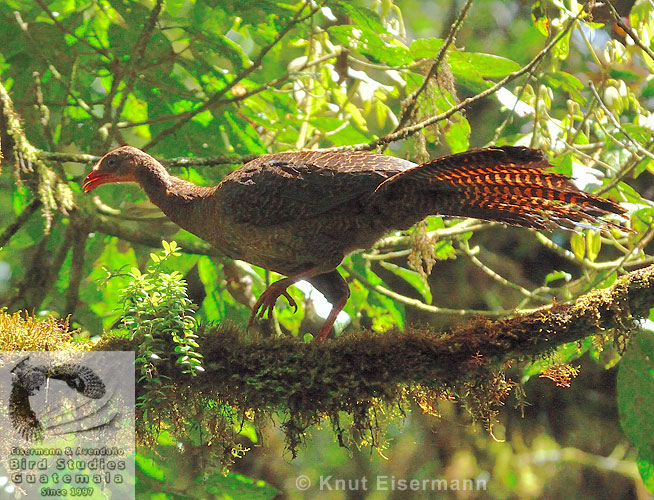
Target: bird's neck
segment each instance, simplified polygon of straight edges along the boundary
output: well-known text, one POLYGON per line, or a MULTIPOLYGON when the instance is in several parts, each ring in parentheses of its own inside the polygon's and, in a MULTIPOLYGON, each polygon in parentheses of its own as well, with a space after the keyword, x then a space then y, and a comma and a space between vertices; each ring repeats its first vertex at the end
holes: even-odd
POLYGON ((154 160, 143 164, 136 175, 137 181, 146 193, 152 203, 158 206, 174 223, 191 232, 196 234, 206 222, 202 215, 208 208, 202 209, 210 200, 211 195, 215 192, 215 187, 202 187, 170 175, 166 169, 159 163, 154 160))

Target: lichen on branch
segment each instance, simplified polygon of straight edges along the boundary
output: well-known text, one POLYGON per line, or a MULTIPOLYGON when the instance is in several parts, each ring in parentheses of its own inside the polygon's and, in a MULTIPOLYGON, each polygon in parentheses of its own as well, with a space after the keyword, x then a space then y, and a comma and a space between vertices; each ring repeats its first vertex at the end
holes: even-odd
POLYGON ((15 112, 11 98, 4 86, 0 82, 0 123, 3 133, 0 139, 5 150, 0 156, 7 160, 10 154, 14 160, 14 176, 18 182, 27 182, 42 203, 42 208, 46 224, 46 231, 49 231, 54 213, 58 211, 67 214, 74 206, 72 190, 61 174, 48 167, 38 155, 37 149, 28 141, 22 128, 19 115, 15 112))

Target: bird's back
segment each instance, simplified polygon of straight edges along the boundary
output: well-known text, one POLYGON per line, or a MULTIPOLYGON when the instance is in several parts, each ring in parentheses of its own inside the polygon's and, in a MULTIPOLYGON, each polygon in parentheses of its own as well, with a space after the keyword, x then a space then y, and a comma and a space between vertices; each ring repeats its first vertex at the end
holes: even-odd
POLYGON ((386 179, 416 166, 413 162, 390 156, 364 152, 340 151, 304 151, 264 155, 249 162, 226 177, 219 185, 216 193, 221 199, 224 209, 231 212, 236 221, 256 225, 280 224, 287 221, 311 218, 330 212, 350 211, 355 209, 357 204, 374 195, 376 188, 386 179))
POLYGON ((308 151, 272 154, 263 156, 251 161, 227 176, 217 187, 214 194, 221 216, 221 225, 212 232, 211 242, 230 256, 287 274, 319 262, 328 262, 335 267, 349 250, 370 245, 385 232, 383 217, 371 217, 368 213, 375 197, 375 190, 386 179, 416 166, 413 162, 394 157, 366 152, 336 151, 329 152, 308 151))
POLYGON ((503 146, 496 148, 478 149, 430 161, 422 165, 394 157, 371 153, 346 151, 332 152, 309 151, 265 155, 248 163, 225 178, 216 188, 214 201, 219 207, 222 225, 216 229, 212 243, 229 255, 287 274, 324 263, 334 268, 349 251, 368 247, 390 230, 407 228, 430 214, 470 217, 541 229, 564 227, 612 226, 597 217, 608 213, 621 214, 625 211, 615 203, 580 191, 563 176, 549 171, 547 157, 541 151, 520 147, 503 146))

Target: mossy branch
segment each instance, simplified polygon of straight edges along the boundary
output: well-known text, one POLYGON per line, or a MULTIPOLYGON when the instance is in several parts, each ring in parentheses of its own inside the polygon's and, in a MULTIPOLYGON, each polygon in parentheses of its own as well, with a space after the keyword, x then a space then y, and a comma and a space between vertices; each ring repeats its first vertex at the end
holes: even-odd
POLYGON ((0 81, 0 127, 3 131, 1 142, 6 151, 2 154, 7 161, 9 153, 14 157, 14 176, 18 182, 27 181, 35 194, 39 198, 46 222, 46 232, 49 231, 55 211, 67 214, 74 207, 72 190, 64 180, 63 172, 51 169, 38 157, 36 148, 29 142, 22 128, 20 117, 15 110, 9 93, 0 81))
MULTIPOLYGON (((157 379, 170 381, 158 391, 157 407, 139 408, 138 426, 141 439, 147 439, 158 431, 161 423, 172 424, 175 435, 184 440, 192 424, 208 429, 207 439, 225 452, 220 460, 226 467, 234 460, 232 451, 239 448, 237 420, 252 419, 257 429, 267 416, 282 415, 288 447, 294 454, 303 441, 310 426, 328 418, 342 444, 382 446, 384 439, 384 428, 412 398, 426 412, 438 415, 438 403, 441 398, 456 399, 490 428, 512 385, 505 374, 508 361, 548 355, 557 346, 593 335, 610 333, 622 344, 638 319, 648 316, 654 301, 654 265, 622 276, 608 289, 592 291, 572 304, 557 304, 539 311, 497 321, 479 317, 447 333, 409 327, 403 332, 396 331, 383 334, 359 331, 328 341, 322 346, 303 342, 296 337, 262 338, 243 332, 242 327, 226 324, 201 330, 199 341, 205 372, 194 377, 182 374, 174 362, 172 341, 162 338, 162 352, 172 355, 157 364, 157 379)), ((140 339, 131 340, 108 333, 95 346, 90 342, 66 342, 59 337, 67 330, 54 323, 47 328, 23 327, 31 320, 6 316, 5 326, 0 320, 0 341, 13 349, 39 350, 139 350, 140 339), (26 332, 16 343, 16 329, 26 332)), ((139 383, 138 393, 144 395, 144 386, 139 383)))
MULTIPOLYGON (((241 327, 226 323, 199 331, 199 341, 205 372, 195 377, 183 375, 172 359, 157 365, 157 377, 173 382, 157 408, 151 408, 137 419, 142 439, 156 432, 160 422, 172 422, 179 437, 186 435, 188 421, 205 423, 213 429, 211 440, 228 451, 239 445, 234 420, 252 418, 257 427, 267 417, 281 414, 288 447, 294 455, 310 427, 328 418, 341 444, 383 446, 386 424, 401 414, 408 401, 413 399, 423 411, 437 415, 440 398, 456 399, 490 429, 512 385, 505 375, 509 361, 549 355, 558 345, 609 332, 622 344, 638 319, 648 316, 654 301, 654 265, 622 276, 608 289, 592 291, 572 304, 556 304, 533 313, 495 321, 479 317, 447 333, 411 327, 402 332, 397 331, 380 334, 362 331, 349 333, 319 346, 293 337, 263 338, 244 333, 241 327), (225 406, 206 406, 207 397, 225 406)), ((138 350, 138 338, 132 341, 108 334, 93 348, 104 350, 138 350)), ((221 462, 227 466, 234 460, 231 452, 225 452, 221 462)), ((163 351, 173 352, 172 344, 163 351)))
MULTIPOLYGON (((622 276, 611 288, 591 292, 571 304, 554 305, 536 312, 496 321, 477 318, 460 327, 445 333, 415 328, 381 334, 360 331, 329 341, 321 346, 287 337, 262 339, 244 334, 239 326, 227 325, 205 329, 200 342, 206 370, 204 375, 183 380, 190 387, 254 409, 291 409, 331 413, 342 410, 366 399, 397 393, 397 384, 424 384, 446 388, 474 378, 482 371, 501 369, 507 360, 542 355, 562 344, 614 329, 625 332, 632 328, 636 320, 647 316, 654 305, 654 265, 622 276)), ((119 350, 136 347, 124 339, 107 337, 98 345, 98 349, 119 350)), ((171 364, 163 374, 180 381, 179 371, 171 364)))

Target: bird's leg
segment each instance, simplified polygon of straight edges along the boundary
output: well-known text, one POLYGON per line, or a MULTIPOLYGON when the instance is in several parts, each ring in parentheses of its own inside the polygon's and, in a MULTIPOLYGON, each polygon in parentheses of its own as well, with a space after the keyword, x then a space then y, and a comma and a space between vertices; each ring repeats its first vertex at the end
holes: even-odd
POLYGON ((329 314, 323 325, 314 340, 317 344, 321 344, 325 341, 329 334, 336 320, 338 315, 343 309, 348 299, 349 295, 336 304, 333 304, 332 309, 329 314))
POLYGON ((297 304, 287 291, 287 288, 296 282, 310 277, 316 274, 318 268, 310 268, 310 269, 290 276, 277 281, 271 284, 261 295, 253 307, 249 322, 248 327, 252 326, 257 318, 263 318, 268 311, 268 318, 272 319, 272 311, 278 298, 282 296, 286 297, 290 305, 297 311, 297 304))
POLYGON ((322 344, 328 336, 336 320, 338 315, 343 309, 350 295, 349 286, 337 270, 332 271, 314 276, 308 279, 312 286, 322 293, 325 297, 332 305, 332 309, 320 330, 314 340, 318 344, 322 344))

